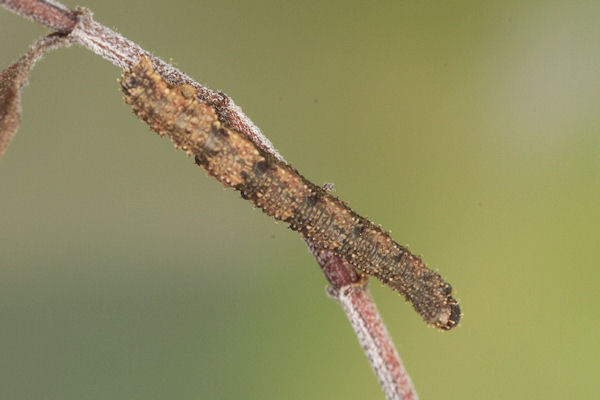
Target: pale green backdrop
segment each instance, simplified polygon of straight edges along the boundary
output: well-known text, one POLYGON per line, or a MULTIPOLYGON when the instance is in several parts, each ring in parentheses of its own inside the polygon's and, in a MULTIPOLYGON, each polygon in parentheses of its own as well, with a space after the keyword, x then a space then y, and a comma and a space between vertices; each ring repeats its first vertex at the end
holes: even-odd
MULTIPOLYGON (((199 81, 230 94, 294 166, 316 183, 334 182, 338 194, 356 210, 381 224, 452 282, 465 314, 460 327, 446 334, 427 327, 401 298, 373 280, 371 290, 422 399, 599 399, 598 379, 600 184, 600 2, 545 1, 243 2, 72 0, 93 10, 97 19, 181 68, 199 81)), ((51 53, 35 70, 24 93, 23 125, 0 163, 0 399, 376 399, 384 397, 339 306, 325 295, 325 280, 299 236, 253 209, 234 192, 225 189, 135 118, 122 101, 117 82, 120 70, 84 49, 76 47, 51 53)), ((5 67, 47 30, 0 9, 0 64, 5 67)))

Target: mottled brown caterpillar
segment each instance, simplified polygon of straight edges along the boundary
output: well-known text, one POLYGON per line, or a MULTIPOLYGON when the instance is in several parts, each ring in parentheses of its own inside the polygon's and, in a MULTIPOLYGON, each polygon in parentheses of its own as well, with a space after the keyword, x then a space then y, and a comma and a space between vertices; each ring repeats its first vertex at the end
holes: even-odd
POLYGON ((167 83, 154 69, 150 60, 143 56, 134 68, 123 73, 121 81, 126 103, 132 105, 134 113, 160 135, 168 135, 177 147, 196 157, 196 162, 222 183, 241 192, 241 196, 274 218, 288 223, 291 228, 310 240, 317 246, 332 251, 365 273, 374 276, 403 295, 426 322, 446 331, 457 325, 461 314, 457 301, 452 296, 452 287, 442 279, 440 275, 426 267, 419 257, 412 254, 404 247, 392 240, 387 233, 365 218, 355 213, 343 202, 303 177, 292 167, 256 145, 247 135, 229 128, 220 121, 214 108, 197 100, 193 86, 174 86, 167 83))

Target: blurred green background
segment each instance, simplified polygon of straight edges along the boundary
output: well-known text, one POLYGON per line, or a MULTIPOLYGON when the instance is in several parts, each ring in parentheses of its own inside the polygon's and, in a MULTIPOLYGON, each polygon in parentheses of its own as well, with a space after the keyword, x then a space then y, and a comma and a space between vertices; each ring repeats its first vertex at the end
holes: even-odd
MULTIPOLYGON (((360 213, 383 225, 453 284, 465 315, 459 328, 445 334, 429 328, 400 297, 373 280, 371 290, 422 399, 594 399, 600 397, 597 373, 600 352, 598 307, 600 212, 600 3, 551 1, 373 2, 346 1, 260 2, 137 1, 89 0, 80 3, 93 10, 98 21, 117 30, 212 88, 229 93, 291 163, 315 183, 334 182, 338 195, 360 213)), ((301 239, 282 224, 275 223, 215 181, 133 117, 118 89, 119 69, 81 47, 52 52, 37 66, 23 95, 23 124, 0 164, 0 398, 5 399, 349 399, 384 398, 341 308, 324 294, 325 280, 301 239)), ((3 69, 48 30, 0 9, 0 60, 3 69)))

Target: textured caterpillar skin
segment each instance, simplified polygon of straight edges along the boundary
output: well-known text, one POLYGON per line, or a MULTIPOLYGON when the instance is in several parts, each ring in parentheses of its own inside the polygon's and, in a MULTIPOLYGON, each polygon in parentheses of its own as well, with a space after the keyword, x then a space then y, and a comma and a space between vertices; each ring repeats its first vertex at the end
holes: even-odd
POLYGON ((407 249, 394 241, 379 227, 352 211, 346 204, 303 177, 293 168, 257 146, 247 135, 228 128, 221 123, 213 107, 197 100, 193 86, 171 86, 153 68, 150 59, 142 58, 132 70, 124 71, 121 81, 126 103, 132 105, 134 113, 160 135, 168 135, 177 147, 195 156, 196 163, 200 165, 219 181, 240 191, 242 196, 271 216, 286 223, 317 246, 332 251, 365 273, 374 276, 403 295, 427 323, 446 331, 457 325, 461 314, 457 301, 452 296, 452 287, 407 249))

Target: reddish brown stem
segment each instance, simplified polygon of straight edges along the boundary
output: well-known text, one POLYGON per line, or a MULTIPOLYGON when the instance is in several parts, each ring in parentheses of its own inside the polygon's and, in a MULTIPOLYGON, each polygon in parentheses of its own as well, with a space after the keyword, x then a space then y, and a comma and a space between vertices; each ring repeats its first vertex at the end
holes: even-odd
POLYGON ((57 2, 45 0, 1 0, 0 4, 6 8, 18 14, 38 23, 45 25, 61 33, 68 33, 73 30, 77 22, 77 18, 74 12, 63 5, 57 2))
POLYGON ((327 279, 332 285, 328 290, 328 295, 337 300, 346 314, 369 361, 388 399, 416 400, 418 398, 411 380, 406 370, 386 328, 368 291, 366 276, 358 275, 349 263, 329 251, 317 248, 311 243, 307 241, 308 246, 319 263, 327 279))
MULTIPOLYGON (((82 9, 73 12, 55 0, 0 0, 0 5, 20 15, 63 33, 69 33, 72 39, 123 69, 128 69, 134 66, 142 55, 151 56, 155 69, 171 84, 188 84, 197 88, 200 99, 214 106, 219 114, 219 118, 233 128, 247 134, 258 145, 278 158, 284 160, 271 143, 231 99, 224 94, 215 92, 201 85, 182 72, 161 60, 119 34, 93 20, 90 12, 82 9)), ((338 301, 350 321, 388 399, 409 400, 417 399, 416 393, 366 287, 366 281, 349 263, 327 250, 314 247, 312 243, 307 242, 331 287, 327 292, 338 301)))

